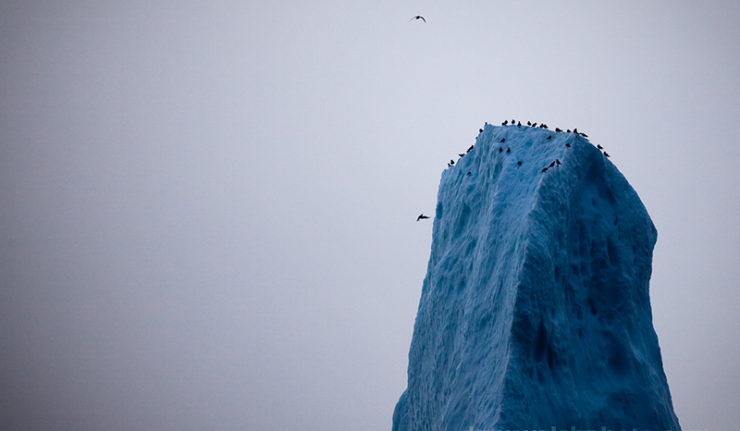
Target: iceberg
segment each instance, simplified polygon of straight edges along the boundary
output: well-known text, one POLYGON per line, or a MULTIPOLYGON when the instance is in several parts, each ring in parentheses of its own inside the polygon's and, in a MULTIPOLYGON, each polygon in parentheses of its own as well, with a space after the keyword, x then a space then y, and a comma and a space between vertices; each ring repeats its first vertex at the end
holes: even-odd
POLYGON ((523 126, 487 126, 478 135, 474 148, 442 173, 433 225, 433 238, 427 273, 424 280, 409 353, 408 383, 393 412, 393 431, 468 430, 680 430, 663 369, 657 335, 653 327, 649 291, 653 248, 658 234, 643 204, 626 179, 601 151, 580 134, 523 126))

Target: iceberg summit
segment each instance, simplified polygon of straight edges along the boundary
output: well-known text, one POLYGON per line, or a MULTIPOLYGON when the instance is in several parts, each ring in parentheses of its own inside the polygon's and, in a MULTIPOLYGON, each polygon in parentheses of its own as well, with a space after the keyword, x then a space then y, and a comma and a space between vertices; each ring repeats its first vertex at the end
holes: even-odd
POLYGON ((442 173, 434 221, 432 246, 409 353, 408 384, 393 412, 393 431, 603 430, 680 431, 664 372, 649 299, 649 283, 656 230, 642 202, 622 174, 583 134, 523 126, 486 126, 470 150, 442 173))

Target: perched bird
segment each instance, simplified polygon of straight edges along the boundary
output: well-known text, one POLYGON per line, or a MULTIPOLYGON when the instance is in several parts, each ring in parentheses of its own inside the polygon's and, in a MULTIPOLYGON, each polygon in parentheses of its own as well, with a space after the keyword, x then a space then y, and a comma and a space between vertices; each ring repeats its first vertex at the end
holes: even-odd
POLYGON ((571 144, 570 143, 566 143, 566 147, 571 147, 571 144))
POLYGON ((499 147, 499 151, 500 153, 503 152, 503 148, 501 147, 499 147))
POLYGON ((483 129, 481 127, 479 130, 479 133, 483 133, 483 129))
POLYGON ((502 122, 502 126, 506 126, 508 124, 508 120, 504 120, 506 121, 502 122))
POLYGON ((423 219, 428 219, 431 217, 424 215, 423 213, 419 215, 416 220, 417 222, 423 219))
POLYGON ((510 148, 507 147, 506 153, 510 153, 511 152, 510 148))
POLYGON ((469 170, 466 174, 466 176, 470 176, 472 174, 469 170))
POLYGON ((530 126, 533 124, 529 121, 527 121, 527 125, 530 126))
POLYGON ((588 135, 586 133, 580 132, 580 135, 584 137, 588 137, 588 135))
POLYGON ((463 158, 461 157, 465 156, 465 153, 458 153, 459 157, 463 158))
POLYGON ((565 132, 570 133, 571 132, 570 129, 566 129, 568 130, 565 132))
POLYGON ((557 165, 561 165, 561 161, 560 163, 559 159, 556 159, 556 163, 557 165))
POLYGON ((562 132, 562 130, 561 129, 556 127, 555 131, 558 132, 562 132))
POLYGON ((606 158, 607 156, 607 158, 611 156, 606 152, 604 150, 604 153, 603 153, 606 158))
POLYGON ((517 165, 521 166, 522 165, 522 161, 517 161, 517 165))
POLYGON ((501 138, 500 142, 502 143, 505 142, 505 138, 501 138))
POLYGON ((515 121, 513 118, 511 121, 512 126, 514 124, 515 122, 515 121))
POLYGON ((537 127, 538 122, 537 124, 536 122, 532 124, 532 127, 537 127))
POLYGON ((474 146, 475 145, 471 145, 466 152, 469 152, 473 150, 474 146))
POLYGON ((521 127, 521 122, 518 121, 517 123, 517 127, 521 127))
POLYGON ((543 172, 543 173, 547 171, 548 169, 548 167, 546 167, 542 169, 541 172, 543 172))
POLYGON ((408 21, 410 22, 414 20, 420 20, 426 23, 425 17, 418 15, 413 17, 408 21))
POLYGON ((451 167, 452 166, 455 164, 454 160, 451 159, 449 163, 451 167))
POLYGON ((604 148, 599 144, 597 144, 597 148, 600 150, 604 148))
POLYGON ((546 139, 549 140, 553 139, 552 138, 552 135, 548 135, 546 139))
POLYGON ((579 133, 577 130, 577 128, 574 128, 573 131, 575 133, 579 133))
POLYGON ((555 165, 555 161, 554 161, 548 166, 551 168, 555 165))

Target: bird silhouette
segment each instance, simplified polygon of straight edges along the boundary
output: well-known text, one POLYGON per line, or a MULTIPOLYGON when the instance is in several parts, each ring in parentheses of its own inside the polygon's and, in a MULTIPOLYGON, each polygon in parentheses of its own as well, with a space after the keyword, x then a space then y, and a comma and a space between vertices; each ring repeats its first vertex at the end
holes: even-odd
POLYGON ((417 222, 423 219, 428 219, 431 217, 424 215, 423 213, 419 215, 416 220, 417 222))
POLYGON ((468 149, 467 152, 469 152, 473 150, 474 146, 475 145, 471 145, 468 149))
POLYGON ((413 17, 408 21, 410 22, 414 20, 421 20, 425 23, 427 22, 423 16, 418 15, 413 17))
POLYGON ((611 156, 606 152, 602 153, 604 154, 604 156, 608 158, 609 157, 611 156))
POLYGON ((602 149, 604 148, 599 144, 597 144, 597 148, 601 150, 602 149))

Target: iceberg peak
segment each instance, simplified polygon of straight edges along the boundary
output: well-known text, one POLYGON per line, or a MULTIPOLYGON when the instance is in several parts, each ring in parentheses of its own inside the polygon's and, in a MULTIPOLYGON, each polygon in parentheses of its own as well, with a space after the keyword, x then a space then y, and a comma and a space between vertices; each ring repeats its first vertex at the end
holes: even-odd
POLYGON ((649 300, 649 283, 656 230, 639 197, 615 166, 582 133, 555 131, 540 127, 485 125, 472 148, 442 173, 434 219, 432 247, 409 352, 408 385, 393 414, 393 431, 528 429, 621 429, 680 430, 664 373, 649 300))

